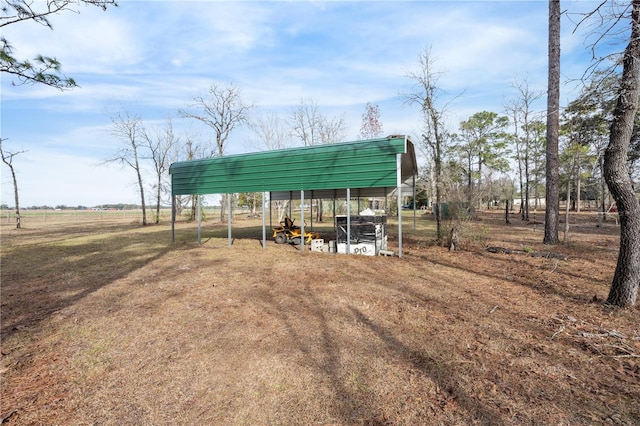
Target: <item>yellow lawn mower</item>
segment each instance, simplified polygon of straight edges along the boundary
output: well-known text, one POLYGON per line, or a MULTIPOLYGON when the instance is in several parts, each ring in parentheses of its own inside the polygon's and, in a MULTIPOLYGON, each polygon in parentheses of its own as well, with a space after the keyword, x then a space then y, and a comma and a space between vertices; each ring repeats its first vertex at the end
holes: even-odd
MULTIPOLYGON (((301 244, 302 239, 301 228, 294 225, 294 220, 289 218, 288 216, 285 216, 284 220, 280 222, 280 227, 273 227, 273 236, 276 244, 292 243, 296 245, 301 244)), ((305 231, 304 236, 305 244, 309 243, 310 245, 311 240, 320 238, 320 235, 316 232, 309 232, 305 231)))

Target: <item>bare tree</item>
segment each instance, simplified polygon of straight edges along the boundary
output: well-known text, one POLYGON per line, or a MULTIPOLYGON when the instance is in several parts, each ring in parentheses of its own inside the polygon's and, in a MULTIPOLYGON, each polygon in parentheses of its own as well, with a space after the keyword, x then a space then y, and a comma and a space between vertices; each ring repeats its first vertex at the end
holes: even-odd
POLYGON ((13 161, 14 157, 27 151, 22 150, 14 152, 9 152, 4 150, 3 143, 5 139, 0 139, 0 153, 2 160, 2 162, 8 166, 11 172, 14 190, 14 197, 16 217, 16 228, 19 229, 21 228, 21 219, 19 201, 19 196, 17 180, 15 169, 13 165, 13 161))
POLYGON ((254 148, 272 150, 286 148, 290 146, 291 134, 286 125, 286 122, 279 116, 275 114, 268 114, 264 115, 255 115, 249 123, 249 127, 258 139, 260 143, 254 148))
MULTIPOLYGON (((223 156, 225 151, 226 143, 231 133, 238 127, 247 123, 249 111, 254 107, 253 104, 246 104, 242 99, 240 89, 232 83, 227 86, 219 86, 214 82, 210 87, 206 96, 200 96, 196 97, 188 109, 183 109, 179 111, 182 116, 196 119, 214 130, 216 143, 216 150, 211 150, 210 156, 223 156)), ((224 221, 225 215, 226 195, 223 195, 221 202, 221 213, 220 220, 224 221)))
POLYGON ((359 136, 363 139, 372 139, 383 135, 383 128, 382 123, 380 119, 380 110, 378 105, 367 102, 365 111, 362 116, 362 120, 361 125, 359 136))
MULTIPOLYGON (((62 74, 60 62, 56 58, 39 55, 32 60, 19 59, 15 56, 13 47, 6 38, 0 36, 0 71, 16 77, 20 84, 42 84, 62 90, 77 87, 75 80, 62 74)), ((10 25, 32 21, 53 29, 49 17, 65 11, 79 12, 77 6, 82 4, 95 6, 105 10, 110 6, 117 6, 116 0, 50 0, 46 1, 18 0, 3 0, 1 8, 0 28, 10 25)))
POLYGON ((303 143, 303 146, 311 146, 321 144, 329 144, 338 142, 344 138, 346 133, 346 123, 342 115, 329 118, 320 113, 316 103, 312 100, 308 100, 302 99, 299 105, 293 110, 289 122, 292 134, 303 143))
POLYGON ((559 212, 559 151, 558 147, 559 139, 559 111, 560 79, 560 0, 549 0, 549 29, 548 52, 549 59, 548 76, 547 117, 546 156, 546 205, 545 226, 543 244, 558 244, 559 212))
POLYGON ((438 82, 441 72, 434 70, 434 61, 430 49, 426 49, 418 55, 419 65, 418 71, 408 73, 407 77, 415 83, 415 91, 405 96, 405 102, 410 105, 418 105, 421 109, 423 116, 423 128, 422 141, 427 149, 433 161, 433 180, 435 184, 435 202, 433 207, 437 228, 436 234, 439 241, 446 235, 442 228, 441 208, 443 183, 443 162, 445 149, 450 142, 452 135, 448 133, 445 126, 446 104, 439 106, 441 90, 438 86, 438 82))
POLYGON ((329 119, 329 118, 322 117, 319 126, 319 130, 320 140, 322 144, 330 144, 337 143, 345 139, 346 133, 346 124, 343 115, 339 115, 329 119))
POLYGON ((156 224, 160 222, 160 211, 163 188, 163 177, 168 170, 169 162, 169 156, 174 145, 178 142, 178 138, 174 133, 172 120, 168 118, 163 129, 157 131, 154 137, 149 136, 148 132, 143 129, 142 134, 144 142, 150 153, 156 176, 156 182, 155 186, 156 192, 156 212, 154 220, 156 224))
POLYGON ((194 98, 194 102, 188 107, 191 109, 182 109, 179 111, 182 116, 196 119, 214 130, 216 145, 216 150, 211 151, 210 156, 223 156, 227 141, 230 135, 237 127, 241 126, 247 122, 249 111, 253 108, 253 104, 246 104, 242 99, 240 89, 232 83, 227 86, 219 86, 214 82, 210 87, 206 96, 198 96, 194 98))
POLYGON ((640 202, 635 193, 628 166, 628 155, 639 103, 640 91, 640 0, 634 0, 632 4, 630 41, 625 50, 623 61, 623 71, 616 106, 614 111, 609 142, 604 155, 604 170, 605 178, 611 194, 616 202, 620 218, 620 246, 617 264, 607 302, 618 307, 630 307, 635 306, 640 282, 640 202))
POLYGON ((322 118, 318 110, 317 104, 312 100, 301 99, 300 103, 292 113, 290 119, 290 125, 293 135, 303 143, 303 146, 310 146, 320 144, 320 140, 319 129, 322 118))
POLYGON ((142 159, 139 151, 144 142, 144 128, 138 116, 132 116, 127 112, 122 113, 116 113, 111 119, 113 125, 111 134, 122 141, 121 146, 113 157, 104 161, 107 163, 117 162, 133 169, 136 174, 137 182, 139 188, 142 211, 142 222, 143 226, 147 226, 146 209, 142 171, 140 161, 142 159))
POLYGON ((521 196, 521 216, 522 220, 529 221, 531 182, 531 174, 532 162, 536 160, 533 154, 535 150, 535 144, 540 141, 535 137, 535 121, 533 118, 533 103, 544 94, 540 91, 532 91, 529 87, 528 81, 526 79, 522 81, 517 81, 512 84, 517 93, 515 97, 508 101, 505 107, 510 115, 514 131, 513 136, 513 141, 515 149, 515 160, 517 161, 519 181, 521 196))

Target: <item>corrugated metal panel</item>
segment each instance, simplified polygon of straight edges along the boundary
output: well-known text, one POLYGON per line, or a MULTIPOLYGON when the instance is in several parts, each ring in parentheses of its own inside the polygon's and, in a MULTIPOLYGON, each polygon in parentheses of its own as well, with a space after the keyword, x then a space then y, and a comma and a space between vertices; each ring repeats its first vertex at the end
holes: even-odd
POLYGON ((234 193, 239 192, 253 192, 329 190, 347 188, 385 188, 394 189, 396 185, 397 155, 402 154, 402 176, 403 180, 412 178, 417 172, 417 168, 413 144, 403 136, 381 139, 261 152, 173 163, 170 168, 172 179, 172 191, 174 195, 234 193))

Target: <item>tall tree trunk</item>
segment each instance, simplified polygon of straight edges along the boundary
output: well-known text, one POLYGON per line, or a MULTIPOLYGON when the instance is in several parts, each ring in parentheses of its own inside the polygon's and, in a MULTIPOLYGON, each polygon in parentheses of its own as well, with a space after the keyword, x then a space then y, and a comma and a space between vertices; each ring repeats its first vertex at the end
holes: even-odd
POLYGON ((559 160, 558 155, 559 121, 560 44, 560 0, 549 0, 549 58, 548 81, 547 112, 546 153, 546 212, 545 221, 544 244, 558 244, 559 207, 559 160))
POLYGON ((529 159, 529 138, 527 135, 525 146, 524 164, 525 172, 525 194, 524 217, 524 221, 529 221, 530 201, 530 182, 529 159))
POLYGON ((520 194, 520 207, 521 220, 525 220, 525 216, 523 207, 524 205, 524 190, 523 175, 524 177, 522 162, 523 164, 521 157, 520 159, 520 154, 519 151, 517 155, 518 169, 519 184, 520 194))
POLYGON ((442 212, 441 205, 442 199, 441 195, 442 189, 442 157, 440 141, 437 135, 435 145, 435 160, 434 158, 436 177, 436 207, 434 211, 435 216, 436 220, 436 232, 438 243, 442 240, 443 236, 441 212, 442 212))
POLYGON ((140 169, 138 165, 137 156, 136 158, 136 170, 138 178, 138 182, 141 200, 142 212, 142 222, 143 226, 145 226, 149 223, 147 223, 146 211, 146 206, 144 194, 144 190, 141 173, 140 174, 140 169))
POLYGON ((601 191, 600 210, 601 214, 597 217, 599 218, 598 223, 598 227, 602 226, 602 222, 606 219, 605 215, 606 209, 605 203, 606 181, 604 177, 604 157, 601 153, 599 160, 601 175, 601 191))
POLYGON ((630 307, 635 305, 640 281, 640 203, 635 194, 628 167, 628 153, 640 96, 640 0, 633 0, 632 27, 630 41, 624 54, 622 80, 612 123, 609 144, 605 151, 604 160, 605 178, 611 194, 616 202, 620 219, 620 246, 617 264, 607 302, 618 307, 630 307))
POLYGON ((14 192, 14 197, 16 217, 16 229, 21 229, 21 219, 19 203, 19 196, 18 189, 17 180, 14 168, 12 164, 8 164, 11 172, 13 182, 14 192))
POLYGON ((575 200, 576 204, 576 212, 580 214, 581 205, 580 207, 581 199, 581 167, 580 160, 579 160, 577 173, 576 194, 575 200))
POLYGON ((317 202, 317 222, 323 222, 323 201, 322 199, 318 199, 317 202))
POLYGON ((570 225, 569 216, 571 200, 571 179, 567 179, 566 198, 565 215, 564 238, 564 244, 569 244, 569 231, 570 225))
POLYGON ((509 199, 507 198, 505 202, 505 222, 506 224, 510 224, 509 215, 509 199))
POLYGON ((157 191, 156 208, 155 223, 158 224, 160 223, 160 218, 161 198, 161 183, 162 185, 161 179, 161 175, 159 175, 158 178, 157 187, 157 191))

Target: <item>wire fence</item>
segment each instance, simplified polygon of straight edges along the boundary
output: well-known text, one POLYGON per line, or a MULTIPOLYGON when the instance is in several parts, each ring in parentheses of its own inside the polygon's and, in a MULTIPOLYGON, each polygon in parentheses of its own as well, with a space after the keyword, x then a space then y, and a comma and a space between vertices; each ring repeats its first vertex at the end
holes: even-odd
MULTIPOLYGON (((54 209, 21 209, 20 214, 21 223, 72 222, 111 221, 129 222, 133 223, 135 222, 142 223, 142 209, 90 209, 84 210, 66 209, 62 210, 54 209)), ((7 224, 16 224, 16 215, 15 210, 8 210, 4 209, 0 211, 0 223, 7 224)), ((212 207, 202 208, 201 216, 203 220, 214 220, 220 216, 220 208, 212 207)), ((159 218, 161 223, 169 223, 171 220, 171 208, 164 208, 160 210, 159 218)), ((155 222, 156 216, 156 209, 146 209, 147 222, 151 223, 155 222)), ((178 221, 185 221, 189 219, 191 213, 190 209, 183 209, 181 214, 175 219, 178 221)), ((249 214, 248 210, 238 209, 233 212, 235 217, 249 214)))
MULTIPOLYGON (((39 209, 37 210, 20 210, 20 216, 21 222, 48 222, 71 221, 87 221, 106 220, 133 221, 137 220, 142 221, 142 209, 124 210, 63 210, 39 209)), ((16 214, 14 210, 2 210, 1 215, 1 219, 3 223, 15 223, 16 219, 16 214)), ((170 209, 165 210, 161 210, 160 216, 162 220, 170 219, 170 209)), ((147 210, 147 218, 155 217, 155 211, 147 210)))

